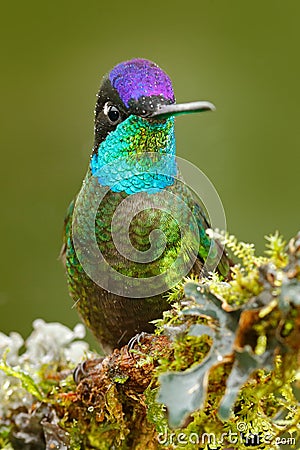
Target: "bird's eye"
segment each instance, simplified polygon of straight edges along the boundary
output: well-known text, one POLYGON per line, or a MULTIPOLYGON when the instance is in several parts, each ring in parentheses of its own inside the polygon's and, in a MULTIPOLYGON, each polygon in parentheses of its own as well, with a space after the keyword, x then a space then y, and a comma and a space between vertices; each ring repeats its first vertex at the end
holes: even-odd
POLYGON ((107 116, 111 123, 116 124, 118 121, 119 123, 120 117, 121 117, 120 112, 116 106, 112 105, 108 105, 106 104, 104 108, 104 112, 107 116))

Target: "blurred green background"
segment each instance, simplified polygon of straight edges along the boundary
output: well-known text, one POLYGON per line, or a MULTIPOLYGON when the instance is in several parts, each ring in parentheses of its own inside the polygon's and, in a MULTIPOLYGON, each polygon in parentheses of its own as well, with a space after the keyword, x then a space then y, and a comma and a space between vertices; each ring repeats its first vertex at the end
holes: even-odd
POLYGON ((86 169, 93 140, 93 112, 95 97, 102 75, 118 62, 134 57, 144 57, 157 61, 172 77, 178 102, 204 99, 213 101, 217 107, 217 113, 182 117, 176 121, 178 155, 196 163, 212 181, 220 194, 227 216, 228 229, 240 239, 256 244, 258 252, 263 251, 264 235, 279 229, 288 240, 299 229, 299 155, 300 61, 299 54, 300 32, 300 1, 276 0, 243 2, 239 0, 199 0, 180 2, 151 1, 109 2, 90 0, 86 2, 71 1, 33 2, 7 2, 2 5, 0 30, 1 36, 1 212, 0 329, 5 332, 16 330, 27 336, 34 318, 41 317, 48 321, 59 321, 71 326, 79 320, 68 296, 63 268, 57 258, 60 251, 62 224, 66 208, 79 188, 86 169))

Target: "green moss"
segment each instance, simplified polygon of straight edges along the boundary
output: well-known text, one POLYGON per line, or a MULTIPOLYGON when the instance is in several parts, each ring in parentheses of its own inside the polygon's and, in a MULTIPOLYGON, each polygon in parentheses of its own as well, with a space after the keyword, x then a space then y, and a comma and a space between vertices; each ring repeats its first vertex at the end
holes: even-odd
POLYGON ((269 259, 274 262, 274 263, 278 268, 286 266, 288 261, 288 257, 286 249, 287 247, 287 243, 279 233, 277 230, 274 235, 271 234, 264 237, 267 241, 266 248, 265 252, 269 259))
POLYGON ((11 432, 11 428, 10 426, 0 425, 0 448, 3 450, 13 450, 13 448, 10 443, 9 437, 11 432))
POLYGON ((21 382, 22 386, 27 392, 31 394, 42 402, 45 398, 40 388, 30 375, 20 368, 14 368, 7 364, 5 356, 0 362, 0 369, 8 376, 16 378, 21 382))

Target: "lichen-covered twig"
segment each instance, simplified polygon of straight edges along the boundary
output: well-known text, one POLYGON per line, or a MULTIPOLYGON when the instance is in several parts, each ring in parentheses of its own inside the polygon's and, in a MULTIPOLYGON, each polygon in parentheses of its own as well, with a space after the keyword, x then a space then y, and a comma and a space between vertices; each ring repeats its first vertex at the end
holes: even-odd
POLYGON ((300 376, 299 366, 300 346, 300 234, 286 244, 277 232, 268 238, 266 255, 258 258, 252 245, 240 243, 232 236, 223 235, 224 242, 237 259, 230 281, 224 282, 215 273, 202 280, 189 280, 172 293, 172 300, 177 299, 173 309, 164 313, 164 318, 156 321, 157 335, 144 335, 131 352, 126 346, 103 359, 89 352, 80 326, 71 331, 59 324, 47 324, 40 320, 34 323, 35 330, 25 344, 25 352, 19 354, 24 340, 15 332, 8 337, 0 334, 0 350, 3 356, 0 366, 0 447, 4 449, 114 449, 229 449, 279 449, 283 445, 292 444, 291 448, 298 448, 300 409, 297 393, 300 376), (73 381, 72 373, 78 361, 87 359, 84 373, 78 385, 73 381))

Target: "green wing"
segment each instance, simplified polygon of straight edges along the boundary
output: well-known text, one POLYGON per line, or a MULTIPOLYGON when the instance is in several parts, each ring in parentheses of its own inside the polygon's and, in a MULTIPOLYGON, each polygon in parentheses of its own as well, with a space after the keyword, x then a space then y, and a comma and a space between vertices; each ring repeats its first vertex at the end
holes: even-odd
POLYGON ((63 242, 59 257, 62 261, 65 266, 66 264, 66 259, 67 241, 71 234, 72 221, 72 217, 76 198, 72 200, 72 201, 69 205, 64 221, 63 230, 63 242))

